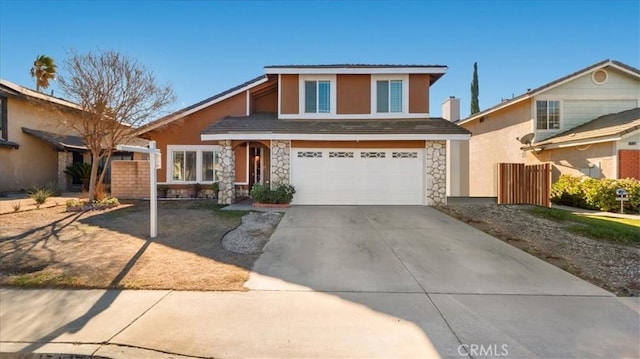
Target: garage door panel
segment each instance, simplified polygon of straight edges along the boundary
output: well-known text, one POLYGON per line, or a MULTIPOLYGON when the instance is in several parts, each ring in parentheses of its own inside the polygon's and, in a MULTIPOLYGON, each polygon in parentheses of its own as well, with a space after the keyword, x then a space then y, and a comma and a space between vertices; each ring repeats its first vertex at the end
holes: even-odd
POLYGON ((423 186, 423 152, 409 149, 303 149, 294 148, 292 152, 291 183, 297 188, 293 204, 423 204, 424 193, 423 186), (297 152, 320 152, 322 157, 299 157, 297 152))

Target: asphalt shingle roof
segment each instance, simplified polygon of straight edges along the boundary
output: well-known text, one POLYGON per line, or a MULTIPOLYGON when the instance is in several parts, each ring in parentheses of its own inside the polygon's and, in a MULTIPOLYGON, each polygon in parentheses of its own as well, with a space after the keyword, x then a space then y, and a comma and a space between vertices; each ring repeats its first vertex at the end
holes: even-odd
MULTIPOLYGON (((59 134, 45 131, 32 129, 23 127, 22 131, 52 145, 55 148, 61 151, 87 151, 88 149, 83 139, 79 136, 59 134)), ((148 141, 135 137, 127 140, 122 144, 134 145, 144 147, 148 144, 148 141)))
POLYGON ((635 108, 629 110, 602 116, 583 124, 534 144, 540 146, 555 144, 613 136, 620 136, 636 130, 640 128, 640 108, 635 108))
POLYGON ((66 150, 85 151, 87 150, 85 143, 81 138, 77 136, 58 134, 45 131, 37 130, 23 127, 22 131, 52 145, 57 149, 62 151, 66 150))
POLYGON ((258 133, 291 134, 426 134, 469 134, 470 132, 442 118, 396 119, 361 119, 349 120, 327 119, 278 119, 276 113, 255 113, 249 116, 237 117, 226 117, 205 129, 202 134, 258 133))

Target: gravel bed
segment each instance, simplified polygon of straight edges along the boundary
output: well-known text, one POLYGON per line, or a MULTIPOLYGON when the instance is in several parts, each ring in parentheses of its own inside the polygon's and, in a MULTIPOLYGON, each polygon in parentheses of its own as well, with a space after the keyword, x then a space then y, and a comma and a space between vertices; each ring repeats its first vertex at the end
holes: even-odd
POLYGON ((535 216, 525 211, 530 206, 510 205, 449 205, 441 209, 473 226, 538 257, 620 296, 640 296, 640 245, 623 245, 588 238, 566 231, 565 227, 573 224, 559 222, 535 216))
POLYGON ((254 254, 261 253, 264 246, 266 244, 282 217, 282 213, 274 212, 252 212, 242 217, 240 225, 235 229, 227 233, 222 239, 222 246, 227 250, 235 253, 246 254, 254 254))

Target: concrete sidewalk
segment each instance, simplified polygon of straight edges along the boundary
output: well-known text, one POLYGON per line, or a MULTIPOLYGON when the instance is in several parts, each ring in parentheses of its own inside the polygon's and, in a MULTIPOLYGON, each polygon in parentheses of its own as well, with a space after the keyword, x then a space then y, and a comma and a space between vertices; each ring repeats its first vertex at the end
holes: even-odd
POLYGON ((327 293, 303 291, 199 292, 70 290, 25 290, 1 289, 0 294, 0 352, 71 353, 115 358, 244 357, 279 358, 317 357, 330 358, 412 358, 463 357, 470 345, 482 345, 505 357, 588 357, 592 358, 637 357, 640 352, 638 341, 638 321, 640 302, 638 298, 545 296, 505 296, 402 293, 327 293))

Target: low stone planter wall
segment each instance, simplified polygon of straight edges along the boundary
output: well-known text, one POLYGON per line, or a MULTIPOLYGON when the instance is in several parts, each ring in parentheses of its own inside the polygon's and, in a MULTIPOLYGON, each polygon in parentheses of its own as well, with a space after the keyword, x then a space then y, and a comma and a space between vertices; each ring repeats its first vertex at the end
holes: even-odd
POLYGON ((254 202, 253 205, 254 207, 265 208, 289 208, 290 206, 290 204, 274 204, 266 203, 254 202))
POLYGON ((70 207, 66 207, 66 212, 81 212, 95 210, 105 210, 111 208, 116 207, 120 204, 105 204, 101 205, 101 204, 90 205, 86 204, 88 205, 70 207))

